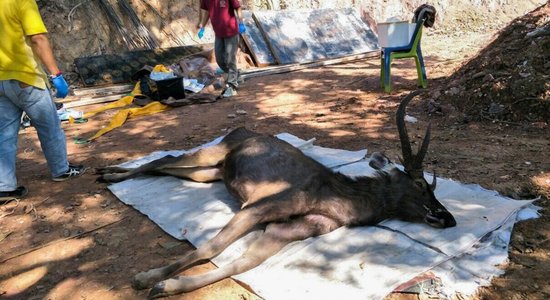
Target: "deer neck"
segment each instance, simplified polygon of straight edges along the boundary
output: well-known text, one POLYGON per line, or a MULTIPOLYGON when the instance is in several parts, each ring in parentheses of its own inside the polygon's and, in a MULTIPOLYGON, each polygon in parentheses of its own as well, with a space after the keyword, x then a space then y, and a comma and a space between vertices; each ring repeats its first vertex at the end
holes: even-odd
POLYGON ((353 178, 339 173, 336 173, 331 183, 331 189, 335 194, 339 201, 348 206, 354 217, 350 221, 351 224, 363 225, 364 224, 375 224, 394 215, 394 211, 398 209, 396 204, 399 195, 395 194, 392 181, 390 175, 384 172, 378 172, 373 176, 357 177, 353 178))

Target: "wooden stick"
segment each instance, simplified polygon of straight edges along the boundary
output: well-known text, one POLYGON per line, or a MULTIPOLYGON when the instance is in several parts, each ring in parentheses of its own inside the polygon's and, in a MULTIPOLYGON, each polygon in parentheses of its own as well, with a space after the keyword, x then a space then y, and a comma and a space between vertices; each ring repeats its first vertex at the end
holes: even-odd
POLYGON ((17 254, 0 261, 0 263, 5 263, 5 262, 10 260, 35 251, 57 243, 69 240, 98 230, 103 228, 117 223, 125 219, 127 217, 124 217, 120 219, 100 226, 95 228, 75 235, 65 238, 49 242, 45 244, 37 246, 27 250, 21 252, 17 254))
POLYGON ((276 64, 281 64, 281 59, 278 54, 275 50, 276 50, 270 41, 269 36, 265 31, 260 22, 254 13, 253 12, 252 17, 253 19, 257 25, 258 28, 265 41, 275 60, 276 64))
MULTIPOLYGON (((245 20, 246 27, 253 27, 251 28, 241 35, 245 45, 248 47, 249 51, 256 63, 257 67, 263 67, 271 65, 276 64, 274 57, 271 50, 268 45, 262 33, 259 28, 260 25, 256 23, 256 19, 253 17, 253 13, 252 12, 246 13, 242 16, 245 20), (252 37, 254 33, 254 28, 256 29, 259 34, 258 38, 266 43, 268 54, 274 59, 271 62, 267 60, 261 61, 254 48, 253 45, 255 45, 254 41, 252 37)), ((258 47, 257 50, 263 52, 261 48, 257 42, 258 47)))
POLYGON ((294 63, 296 64, 278 65, 269 66, 258 68, 249 69, 245 71, 241 71, 240 74, 243 75, 253 73, 263 72, 269 70, 273 70, 280 69, 285 67, 296 66, 301 65, 298 63, 294 63))
POLYGON ((317 61, 305 63, 300 63, 269 67, 265 68, 251 70, 247 72, 241 72, 241 74, 246 75, 254 75, 262 73, 269 71, 266 73, 271 73, 272 69, 274 71, 290 69, 290 71, 303 69, 304 68, 314 67, 335 64, 354 61, 355 60, 366 58, 375 57, 379 55, 378 50, 372 50, 374 51, 364 53, 351 55, 338 58, 317 61))
POLYGON ((250 53, 255 61, 257 66, 259 67, 263 67, 271 65, 270 64, 265 62, 260 62, 260 60, 255 51, 253 51, 252 43, 246 35, 241 34, 242 38, 250 53))
POLYGON ((245 79, 255 77, 283 73, 295 71, 304 69, 329 65, 348 62, 366 58, 375 57, 379 55, 378 49, 373 51, 361 54, 354 55, 342 57, 341 58, 331 59, 313 62, 308 63, 287 65, 276 67, 271 68, 267 70, 260 70, 248 72, 243 72, 241 76, 245 79))
POLYGON ((66 108, 70 108, 75 107, 88 105, 102 103, 115 101, 120 99, 124 97, 126 94, 114 94, 116 95, 104 96, 106 97, 90 98, 85 98, 75 101, 68 102, 64 103, 64 107, 66 108))
POLYGON ((134 85, 132 84, 119 84, 117 85, 116 85, 101 87, 86 88, 74 89, 73 92, 75 96, 96 95, 100 94, 101 95, 109 93, 118 93, 127 92, 131 91, 134 87, 134 85))

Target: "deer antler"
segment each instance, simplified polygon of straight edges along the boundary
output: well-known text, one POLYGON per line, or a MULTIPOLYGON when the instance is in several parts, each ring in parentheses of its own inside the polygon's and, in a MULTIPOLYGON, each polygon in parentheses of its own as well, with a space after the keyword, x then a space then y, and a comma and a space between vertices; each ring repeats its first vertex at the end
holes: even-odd
POLYGON ((418 177, 423 178, 423 171, 422 162, 427 152, 430 139, 431 127, 429 124, 422 143, 419 147, 419 149, 416 155, 413 154, 409 138, 404 119, 406 106, 416 96, 422 92, 419 89, 410 93, 404 98, 400 104, 396 114, 396 121, 400 139, 403 157, 402 163, 405 167, 405 171, 414 177, 418 177))
POLYGON ((430 189, 433 191, 435 191, 437 182, 437 178, 435 170, 434 169, 433 175, 433 179, 431 184, 430 185, 430 189))

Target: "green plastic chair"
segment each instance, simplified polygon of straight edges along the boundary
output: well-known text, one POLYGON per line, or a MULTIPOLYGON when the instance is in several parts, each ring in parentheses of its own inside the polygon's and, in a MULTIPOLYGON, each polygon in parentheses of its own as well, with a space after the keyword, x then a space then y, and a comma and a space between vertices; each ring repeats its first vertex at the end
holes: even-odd
POLYGON ((421 50, 421 43, 422 31, 424 20, 420 20, 416 24, 414 33, 408 45, 397 47, 390 47, 382 48, 381 53, 380 83, 385 92, 391 92, 391 63, 393 59, 411 58, 415 58, 418 78, 418 87, 427 88, 427 80, 423 58, 421 50))

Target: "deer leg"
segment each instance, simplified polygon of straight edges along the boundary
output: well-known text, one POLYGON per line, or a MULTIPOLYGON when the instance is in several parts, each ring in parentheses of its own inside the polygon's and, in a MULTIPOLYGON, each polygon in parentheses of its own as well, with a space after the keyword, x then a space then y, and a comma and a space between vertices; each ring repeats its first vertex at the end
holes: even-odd
POLYGON ((177 168, 173 169, 169 168, 165 168, 154 172, 154 174, 158 174, 169 175, 174 176, 179 178, 188 179, 198 182, 210 182, 224 179, 223 178, 223 173, 220 167, 197 167, 193 168, 177 168))
POLYGON ((181 168, 204 167, 211 167, 215 166, 219 164, 224 160, 226 155, 231 150, 225 143, 221 142, 221 143, 205 148, 200 149, 195 152, 182 155, 177 161, 167 163, 162 166, 162 168, 181 168))
POLYGON ((285 246, 294 241, 300 240, 330 232, 340 226, 334 221, 326 217, 319 215, 309 215, 292 220, 290 223, 269 223, 263 234, 255 241, 250 246, 242 256, 229 264, 201 275, 189 276, 177 276, 158 283, 152 289, 149 294, 150 299, 168 296, 185 292, 189 292, 237 274, 245 272, 257 266, 278 252, 285 246))
POLYGON ((221 231, 216 236, 188 254, 181 259, 169 265, 140 273, 135 276, 132 284, 135 289, 143 289, 152 287, 155 283, 181 271, 186 268, 200 261, 214 257, 219 254, 232 243, 260 223, 261 214, 255 213, 250 209, 239 211, 221 231))
POLYGON ((281 209, 281 207, 290 206, 279 199, 285 199, 292 201, 292 194, 288 192, 281 192, 281 193, 267 197, 248 206, 235 214, 231 220, 222 229, 219 233, 207 242, 185 256, 181 259, 169 265, 137 274, 134 278, 133 285, 135 289, 143 289, 152 287, 157 282, 175 274, 180 272, 194 263, 217 256, 231 244, 243 235, 259 224, 270 222, 286 218, 293 214, 287 210, 281 209))
POLYGON ((95 168, 95 173, 101 175, 111 173, 122 173, 127 172, 131 169, 129 168, 127 168, 115 166, 109 166, 105 167, 101 167, 95 168))
POLYGON ((112 182, 119 182, 131 178, 149 171, 152 171, 166 164, 172 163, 179 160, 181 156, 176 157, 171 155, 166 156, 140 166, 136 168, 129 168, 124 172, 117 172, 126 169, 119 167, 110 167, 102 168, 103 175, 100 177, 103 181, 112 182), (106 173, 112 169, 113 169, 115 173, 106 173))
MULTIPOLYGON (((167 169, 192 168, 199 167, 213 167, 219 164, 225 159, 225 155, 229 152, 229 148, 225 144, 221 143, 210 147, 201 149, 193 153, 187 153, 176 157, 169 155, 145 164, 136 168, 123 170, 125 168, 116 167, 112 167, 115 172, 111 173, 107 173, 111 167, 104 168, 103 174, 101 177, 101 181, 112 182, 119 182, 136 176, 141 174, 150 173, 154 173, 169 174, 166 172, 162 172, 162 170, 167 169)), ((177 177, 192 178, 191 176, 179 176, 177 177)))

